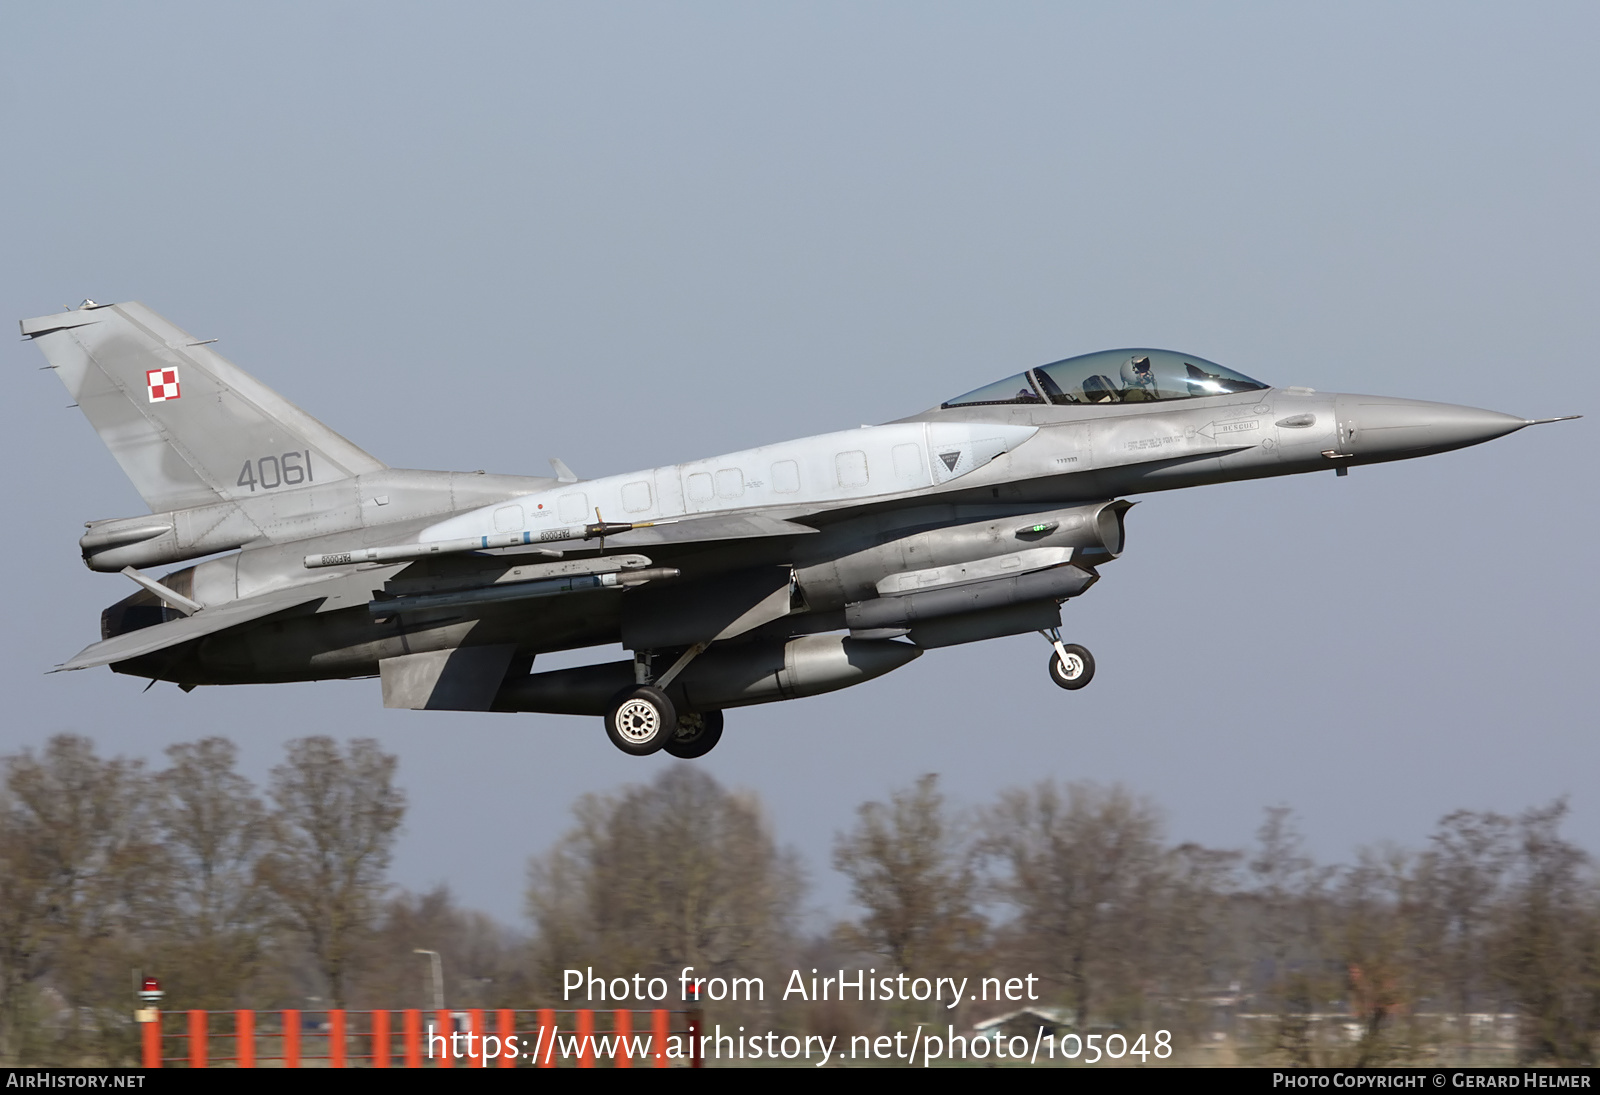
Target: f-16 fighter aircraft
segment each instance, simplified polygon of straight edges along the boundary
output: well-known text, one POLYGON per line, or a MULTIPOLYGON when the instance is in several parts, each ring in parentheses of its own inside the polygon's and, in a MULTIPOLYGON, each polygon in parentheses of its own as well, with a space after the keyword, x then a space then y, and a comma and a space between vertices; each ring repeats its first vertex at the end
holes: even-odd
POLYGON ((1400 460, 1474 445, 1544 421, 1452 405, 1270 386, 1197 356, 1154 349, 1105 350, 1029 369, 898 421, 586 481, 552 458, 554 477, 391 469, 145 306, 86 302, 77 309, 21 322, 134 484, 152 513, 90 522, 79 543, 90 570, 123 574, 140 588, 102 612, 101 639, 58 668, 102 667, 183 687, 379 676, 386 707, 603 716, 609 739, 626 753, 702 757, 720 740, 726 708, 818 695, 874 679, 933 649, 1035 631, 1048 641, 1050 678, 1064 690, 1086 686, 1095 670, 1087 649, 1062 641, 1060 605, 1088 590, 1124 548, 1128 494, 1400 460), (617 643, 630 658, 551 672, 532 672, 538 653, 617 643), (217 556, 154 578, 141 568, 217 556))

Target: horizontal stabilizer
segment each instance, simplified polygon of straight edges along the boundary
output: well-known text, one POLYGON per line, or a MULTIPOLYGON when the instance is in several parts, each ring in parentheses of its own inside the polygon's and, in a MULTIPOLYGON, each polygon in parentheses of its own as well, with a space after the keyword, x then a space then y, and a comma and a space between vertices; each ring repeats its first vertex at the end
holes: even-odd
POLYGON ((514 643, 424 652, 384 659, 379 662, 385 707, 420 710, 488 711, 503 682, 516 650, 514 643))
POLYGON ((207 636, 231 627, 321 600, 324 593, 302 586, 202 609, 189 616, 129 632, 92 644, 69 661, 58 666, 53 671, 77 670, 122 662, 207 636))

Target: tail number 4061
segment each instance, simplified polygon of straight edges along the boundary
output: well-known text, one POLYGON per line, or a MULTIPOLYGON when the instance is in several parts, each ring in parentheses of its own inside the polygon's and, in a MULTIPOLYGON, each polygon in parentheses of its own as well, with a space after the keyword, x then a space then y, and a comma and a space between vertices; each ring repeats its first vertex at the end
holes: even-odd
POLYGON ((283 486, 294 486, 313 481, 311 450, 300 452, 290 452, 275 456, 265 456, 245 461, 235 486, 248 487, 252 493, 257 489, 269 490, 283 486))

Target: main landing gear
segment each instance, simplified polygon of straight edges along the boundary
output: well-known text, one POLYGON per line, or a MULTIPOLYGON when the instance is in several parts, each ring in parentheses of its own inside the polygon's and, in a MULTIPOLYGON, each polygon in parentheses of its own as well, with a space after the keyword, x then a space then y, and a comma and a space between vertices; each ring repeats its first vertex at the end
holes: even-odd
POLYGON ((679 716, 676 734, 663 747, 668 754, 680 759, 696 759, 709 753, 719 741, 723 731, 724 717, 722 710, 715 710, 679 716))
POLYGON ((1084 687, 1093 679, 1095 668, 1094 660, 1088 649, 1080 645, 1063 643, 1058 628, 1040 632, 1053 647, 1049 663, 1050 678, 1057 686, 1069 690, 1076 690, 1084 687))
POLYGON ((721 738, 725 717, 720 710, 679 714, 673 702, 664 689, 707 645, 699 644, 685 652, 654 684, 644 683, 651 679, 652 656, 644 651, 636 656, 636 673, 639 684, 618 694, 604 718, 607 735, 615 746, 629 755, 644 756, 663 750, 680 759, 696 759, 709 753, 721 738))
POLYGON ((679 759, 696 759, 709 753, 721 739, 724 723, 724 713, 719 710, 678 714, 670 698, 661 689, 651 686, 641 686, 619 694, 605 718, 606 732, 613 744, 628 755, 645 756, 662 750, 679 759))
POLYGON ((664 747, 677 731, 678 717, 674 704, 664 691, 652 686, 644 685, 618 694, 605 717, 606 732, 613 744, 629 755, 642 756, 653 754, 664 747))

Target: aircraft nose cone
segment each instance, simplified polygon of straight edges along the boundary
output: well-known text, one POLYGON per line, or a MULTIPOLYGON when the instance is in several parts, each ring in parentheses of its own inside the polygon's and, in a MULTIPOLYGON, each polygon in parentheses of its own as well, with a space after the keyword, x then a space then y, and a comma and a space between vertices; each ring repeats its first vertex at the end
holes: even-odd
POLYGON ((1525 419, 1493 411, 1463 406, 1402 399, 1351 395, 1338 397, 1339 434, 1344 450, 1362 458, 1396 459, 1442 452, 1482 443, 1518 430, 1530 423, 1525 419))

